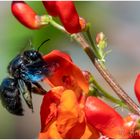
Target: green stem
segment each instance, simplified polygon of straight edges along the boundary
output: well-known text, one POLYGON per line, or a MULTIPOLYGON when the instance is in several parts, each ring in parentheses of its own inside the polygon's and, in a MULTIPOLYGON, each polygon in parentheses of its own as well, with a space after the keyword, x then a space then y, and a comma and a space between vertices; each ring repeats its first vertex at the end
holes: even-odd
POLYGON ((65 33, 69 34, 70 35, 65 29, 64 27, 60 25, 56 22, 54 20, 50 20, 50 24, 56 28, 60 30, 65 33))
POLYGON ((65 29, 65 28, 53 20, 52 16, 48 15, 43 15, 41 16, 40 17, 40 21, 42 25, 46 25, 50 24, 54 27, 60 30, 65 33, 69 34, 65 29))
POLYGON ((88 28, 86 32, 92 47, 95 55, 99 60, 100 58, 100 56, 98 52, 98 48, 97 47, 93 41, 92 36, 91 38, 91 34, 89 28, 88 28))
POLYGON ((90 78, 90 83, 93 83, 100 92, 101 90, 101 92, 105 98, 109 100, 114 103, 119 104, 121 106, 125 107, 126 106, 124 102, 112 96, 103 89, 98 83, 93 76, 93 74, 90 78))

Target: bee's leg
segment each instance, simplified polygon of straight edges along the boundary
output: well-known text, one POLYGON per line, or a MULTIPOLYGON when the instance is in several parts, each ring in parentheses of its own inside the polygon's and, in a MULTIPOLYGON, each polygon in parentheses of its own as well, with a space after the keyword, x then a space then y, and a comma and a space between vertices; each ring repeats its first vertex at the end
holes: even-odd
POLYGON ((46 94, 47 91, 44 89, 42 87, 39 83, 35 82, 31 84, 35 85, 32 87, 32 92, 36 93, 34 94, 39 94, 43 95, 46 94))

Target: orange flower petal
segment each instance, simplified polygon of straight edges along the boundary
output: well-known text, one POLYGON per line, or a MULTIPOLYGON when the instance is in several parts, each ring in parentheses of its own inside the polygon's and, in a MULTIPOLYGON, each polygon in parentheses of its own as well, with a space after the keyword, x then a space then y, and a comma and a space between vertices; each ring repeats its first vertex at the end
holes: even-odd
POLYGON ((60 134, 58 133, 56 125, 56 121, 54 121, 49 127, 47 131, 43 132, 42 131, 39 135, 39 139, 58 139, 62 138, 60 134))
POLYGON ((70 56, 65 53, 55 50, 50 53, 44 56, 44 60, 49 64, 50 64, 51 69, 52 73, 52 75, 44 80, 45 81, 48 83, 48 80, 50 85, 51 83, 51 86, 63 86, 67 89, 70 89, 76 92, 76 93, 80 93, 81 91, 80 92, 81 88, 85 93, 88 93, 88 83, 83 75, 81 70, 75 65, 71 61, 70 56))
POLYGON ((57 110, 57 106, 59 103, 60 98, 62 93, 64 90, 64 88, 62 87, 57 87, 55 88, 54 88, 46 94, 45 95, 43 99, 43 101, 41 107, 40 113, 41 117, 41 131, 46 131, 47 128, 46 127, 47 125, 48 127, 51 122, 56 116, 57 110))
POLYGON ((60 105, 58 107, 58 112, 57 123, 57 127, 59 132, 63 138, 80 138, 85 132, 85 126, 86 128, 85 119, 85 115, 83 111, 79 106, 77 99, 74 92, 71 90, 66 90, 63 94, 61 98, 60 105))
MULTIPOLYGON (((71 139, 72 138, 78 139, 79 138, 98 138, 99 136, 99 134, 96 129, 86 124, 84 111, 80 108, 82 106, 80 105, 79 105, 76 97, 74 92, 71 90, 66 90, 61 97, 60 103, 58 107, 58 112, 57 121, 56 126, 57 124, 57 128, 62 137, 65 138, 71 139)), ((81 103, 82 105, 82 102, 81 103)))
MULTIPOLYGON (((66 136, 70 129, 77 125, 77 123, 82 123, 84 121, 84 117, 82 113, 82 111, 81 113, 78 107, 78 104, 75 94, 72 90, 66 90, 61 97, 60 103, 58 107, 57 125, 57 126, 59 133, 63 136, 61 137, 66 137, 66 136)), ((79 129, 78 130, 79 132, 79 129)))

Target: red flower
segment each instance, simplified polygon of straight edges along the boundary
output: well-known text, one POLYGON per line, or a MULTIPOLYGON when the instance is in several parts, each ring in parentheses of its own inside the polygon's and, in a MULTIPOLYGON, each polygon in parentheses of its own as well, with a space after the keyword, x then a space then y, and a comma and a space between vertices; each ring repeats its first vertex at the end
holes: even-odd
POLYGON ((58 16, 60 19, 66 30, 70 33, 77 33, 81 31, 84 27, 83 28, 83 24, 85 24, 83 19, 80 20, 80 18, 78 14, 72 1, 43 1, 43 3, 46 9, 50 15, 54 16, 58 16))
POLYGON ((139 74, 136 79, 134 87, 135 93, 137 98, 140 104, 140 74, 139 74))
POLYGON ((95 97, 87 96, 89 86, 86 74, 83 75, 82 71, 73 63, 69 55, 56 50, 44 56, 44 60, 49 64, 52 72, 49 77, 44 80, 46 82, 50 84, 52 88, 44 97, 43 102, 41 106, 41 132, 38 138, 99 138, 99 132, 107 137, 112 138, 130 138, 129 130, 124 120, 115 110, 99 99, 95 97))
POLYGON ((39 16, 34 12, 36 11, 32 11, 34 10, 25 3, 26 2, 20 1, 13 1, 11 5, 11 10, 13 14, 18 20, 20 23, 27 27, 31 29, 37 29, 41 27, 42 27, 42 25, 40 21, 41 20, 39 16))

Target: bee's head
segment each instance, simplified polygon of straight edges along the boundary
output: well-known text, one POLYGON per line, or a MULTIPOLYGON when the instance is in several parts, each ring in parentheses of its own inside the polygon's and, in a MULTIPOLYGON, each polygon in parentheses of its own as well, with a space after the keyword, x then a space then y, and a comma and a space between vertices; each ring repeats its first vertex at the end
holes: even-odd
POLYGON ((24 51, 23 56, 24 57, 26 57, 24 58, 30 61, 35 61, 39 59, 42 59, 41 52, 40 54, 39 50, 43 44, 44 44, 51 39, 48 39, 46 40, 40 44, 40 45, 37 50, 30 50, 24 51))
POLYGON ((41 54, 37 51, 35 50, 26 50, 28 51, 24 51, 23 56, 24 57, 26 57, 24 58, 31 61, 35 61, 42 58, 41 54))

